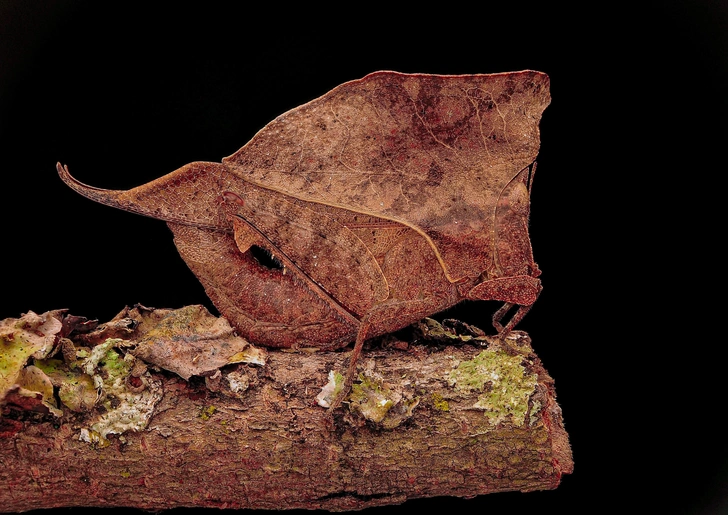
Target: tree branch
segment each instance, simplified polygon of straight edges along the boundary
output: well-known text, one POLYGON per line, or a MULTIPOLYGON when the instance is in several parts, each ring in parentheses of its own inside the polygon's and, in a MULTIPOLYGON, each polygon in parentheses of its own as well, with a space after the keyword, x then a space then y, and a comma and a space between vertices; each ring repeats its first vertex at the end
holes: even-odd
POLYGON ((573 472, 571 452, 551 379, 532 350, 527 334, 515 331, 504 343, 488 338, 475 328, 452 321, 442 325, 427 319, 409 329, 369 344, 359 360, 359 380, 331 420, 324 405, 335 394, 336 380, 347 367, 349 352, 316 352, 255 349, 237 337, 224 319, 214 318, 199 305, 174 310, 151 310, 137 305, 102 326, 58 311, 0 322, 0 400, 4 408, 0 420, 0 504, 6 512, 55 507, 124 506, 155 510, 186 506, 263 509, 307 508, 339 511, 399 503, 411 498, 439 496, 471 497, 492 492, 557 488, 562 475, 573 472))

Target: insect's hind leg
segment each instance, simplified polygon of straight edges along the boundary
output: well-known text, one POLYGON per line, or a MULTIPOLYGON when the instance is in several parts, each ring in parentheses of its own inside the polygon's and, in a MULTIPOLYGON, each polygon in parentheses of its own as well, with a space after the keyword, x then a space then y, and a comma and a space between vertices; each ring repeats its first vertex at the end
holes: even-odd
POLYGON ((368 338, 397 330, 403 327, 402 320, 417 320, 436 311, 438 307, 442 309, 448 305, 449 299, 445 297, 431 297, 424 300, 420 299, 414 300, 391 300, 381 304, 370 311, 363 317, 358 328, 355 343, 350 357, 349 364, 344 380, 343 386, 329 406, 329 417, 338 408, 349 393, 357 373, 357 365, 364 343, 368 338))
POLYGON ((348 394, 352 386, 357 369, 357 363, 371 325, 370 321, 364 321, 359 328, 352 353, 350 357, 349 365, 344 380, 344 382, 341 389, 328 408, 330 414, 339 407, 344 399, 348 394))

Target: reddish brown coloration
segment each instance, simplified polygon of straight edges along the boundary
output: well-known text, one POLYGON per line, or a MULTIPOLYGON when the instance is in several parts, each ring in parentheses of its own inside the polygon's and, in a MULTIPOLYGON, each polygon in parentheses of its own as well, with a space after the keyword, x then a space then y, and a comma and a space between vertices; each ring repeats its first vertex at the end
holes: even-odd
MULTIPOLYGON (((573 473, 573 460, 553 381, 532 349, 530 338, 520 331, 511 332, 506 343, 456 321, 441 325, 432 320, 418 322, 399 343, 402 350, 366 348, 362 360, 370 394, 393 404, 377 421, 363 399, 350 399, 354 409, 343 412, 335 432, 329 430, 326 411, 312 408, 312 392, 318 392, 331 371, 345 366, 346 355, 334 352, 269 352, 264 364, 226 364, 215 370, 199 367, 206 349, 222 350, 218 359, 237 351, 236 337, 225 319, 215 319, 201 305, 172 310, 152 310, 139 305, 126 309, 90 333, 68 334, 68 345, 88 353, 87 341, 106 341, 106 354, 132 366, 108 383, 105 374, 118 372, 99 363, 93 379, 81 371, 89 368, 84 359, 77 365, 44 358, 45 368, 57 382, 58 393, 48 399, 54 414, 41 407, 36 389, 26 390, 22 403, 0 399, 0 505, 5 513, 57 507, 131 507, 153 512, 178 507, 211 507, 241 509, 295 509, 347 511, 402 503, 409 499, 451 496, 467 498, 497 492, 546 490, 558 487, 564 475, 573 473), (485 353, 495 359, 488 375, 505 371, 499 387, 516 395, 489 407, 478 406, 495 391, 492 381, 478 388, 468 375, 457 374, 485 353), (121 414, 123 422, 135 419, 151 389, 158 392, 150 417, 143 427, 114 427, 102 439, 88 441, 83 430, 101 432, 107 420, 121 414), (90 386, 91 401, 78 404, 78 396, 63 396, 60 392, 77 389, 81 376, 90 386), (172 356, 151 347, 175 347, 187 349, 172 356), (190 382, 179 377, 193 370, 206 375, 190 382), (119 335, 118 347, 108 347, 111 335, 119 335), (197 345, 211 336, 218 341, 207 346, 197 345)), ((34 365, 25 363, 21 373, 43 378, 34 365)), ((2 327, 16 325, 18 319, 9 319, 2 327)))
POLYGON ((76 191, 99 202, 167 221, 181 256, 201 281, 215 306, 251 341, 273 347, 313 346, 332 350, 356 340, 349 380, 364 339, 396 330, 466 299, 504 301, 493 321, 501 336, 507 334, 529 309, 540 292, 539 269, 534 262, 527 230, 531 171, 539 148, 538 122, 549 101, 548 78, 544 73, 526 71, 491 75, 443 76, 378 72, 340 86, 320 98, 284 114, 263 128, 247 145, 221 163, 195 162, 145 185, 126 191, 101 190, 80 184, 59 163, 58 170, 64 181, 76 191), (255 257, 256 248, 267 250, 282 266, 268 267, 255 257), (508 308, 520 305, 505 327, 500 322, 508 308))

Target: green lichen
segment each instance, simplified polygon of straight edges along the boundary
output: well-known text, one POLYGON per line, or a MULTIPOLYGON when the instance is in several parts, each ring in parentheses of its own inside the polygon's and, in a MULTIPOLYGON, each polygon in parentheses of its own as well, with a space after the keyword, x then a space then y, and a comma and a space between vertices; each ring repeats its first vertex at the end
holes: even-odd
POLYGON ((416 398, 403 398, 387 411, 385 418, 382 420, 381 425, 384 429, 391 429, 397 427, 405 421, 413 416, 414 409, 419 405, 419 399, 415 397, 416 398))
POLYGON ((433 406, 439 411, 448 412, 449 410, 449 404, 447 400, 442 397, 442 395, 437 392, 433 392, 431 397, 432 397, 433 406))
POLYGON ((378 376, 374 377, 363 373, 359 378, 360 382, 352 386, 351 392, 347 398, 351 412, 358 413, 369 421, 377 424, 384 429, 394 429, 413 416, 413 412, 419 403, 419 399, 392 389, 388 386, 378 376))
POLYGON ((21 370, 34 351, 33 347, 26 345, 13 335, 9 337, 0 336, 0 398, 4 397, 4 392, 14 384, 21 370))
POLYGON ((429 318, 424 318, 420 323, 420 327, 423 333, 427 336, 434 339, 444 339, 457 340, 467 342, 472 340, 474 336, 468 335, 459 335, 447 328, 446 328, 436 320, 429 318))
POLYGON ((217 408, 215 406, 211 405, 211 406, 206 407, 201 410, 200 417, 203 421, 206 421, 210 419, 212 415, 216 412, 217 408))
POLYGON ((542 408, 542 403, 538 400, 532 401, 532 407, 529 414, 529 426, 534 426, 540 419, 538 415, 542 408))
POLYGON ((360 413, 369 420, 376 423, 381 422, 395 403, 392 399, 393 395, 391 391, 378 382, 367 376, 363 376, 360 383, 353 385, 348 399, 350 403, 350 409, 360 413))
POLYGON ((117 360, 118 354, 112 349, 117 346, 122 347, 127 341, 115 338, 109 338, 102 343, 94 347, 87 358, 82 362, 82 368, 85 373, 94 378, 96 386, 100 388, 106 382, 108 386, 120 376, 124 375, 128 370, 121 369, 117 360), (111 374, 97 374, 97 367, 100 366, 111 374))
POLYGON ((480 344, 485 344, 492 341, 492 337, 485 336, 478 328, 459 322, 458 329, 446 326, 435 320, 430 318, 423 318, 417 325, 423 336, 427 340, 462 342, 468 342, 480 344))
POLYGON ((38 315, 30 311, 19 319, 6 319, 0 322, 0 401, 4 398, 7 392, 16 382, 22 370, 31 356, 38 359, 43 358, 52 350, 56 333, 61 329, 61 323, 49 314, 38 315))
POLYGON ((449 374, 449 384, 462 392, 480 392, 477 402, 472 407, 483 410, 492 426, 508 420, 518 427, 524 424, 529 408, 528 402, 535 389, 538 377, 534 374, 527 374, 522 364, 523 356, 512 356, 500 350, 485 350, 471 360, 462 362, 449 374))
MULTIPOLYGON (((393 390, 383 384, 380 378, 375 378, 367 374, 362 374, 359 378, 359 382, 352 385, 351 390, 344 401, 349 407, 350 412, 359 414, 369 421, 379 424, 383 429, 390 429, 398 426, 413 415, 413 412, 420 400, 393 390)), ((323 407, 328 408, 341 391, 344 383, 343 375, 334 371, 330 371, 328 376, 329 380, 316 397, 318 404, 323 407)))

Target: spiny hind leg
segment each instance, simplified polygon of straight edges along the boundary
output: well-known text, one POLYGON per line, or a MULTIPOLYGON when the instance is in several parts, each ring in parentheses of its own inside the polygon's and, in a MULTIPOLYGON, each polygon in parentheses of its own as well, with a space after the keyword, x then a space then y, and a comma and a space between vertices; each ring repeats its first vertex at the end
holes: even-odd
POLYGON ((349 363, 342 387, 337 395, 331 403, 328 409, 329 417, 338 408, 349 393, 357 370, 357 363, 372 323, 368 322, 363 322, 358 331, 353 350, 350 358, 349 363))
POLYGON ((329 404, 329 416, 340 406, 349 393, 357 373, 357 365, 364 344, 367 338, 395 331, 409 324, 402 325, 401 320, 409 321, 420 319, 447 306, 448 298, 435 296, 411 301, 391 300, 378 306, 364 316, 358 329, 356 338, 342 387, 335 399, 329 404))

